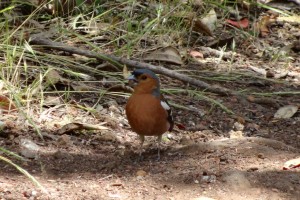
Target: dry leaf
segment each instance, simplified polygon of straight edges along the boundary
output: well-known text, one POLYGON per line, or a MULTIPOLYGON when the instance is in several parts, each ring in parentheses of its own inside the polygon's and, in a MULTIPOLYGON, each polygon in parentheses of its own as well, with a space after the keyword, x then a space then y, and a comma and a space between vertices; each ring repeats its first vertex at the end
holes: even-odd
POLYGON ((124 65, 123 70, 123 75, 124 79, 128 79, 129 75, 130 77, 130 71, 129 73, 128 69, 126 65, 124 65))
POLYGON ((215 30, 217 21, 217 17, 216 13, 214 9, 211 9, 201 20, 202 23, 206 25, 211 32, 213 32, 215 30))
POLYGON ((201 52, 193 50, 192 49, 189 53, 190 56, 197 61, 201 62, 204 58, 204 56, 201 52))
POLYGON ((283 170, 287 170, 300 167, 300 156, 299 158, 293 159, 288 161, 284 163, 283 170))
POLYGON ((72 82, 70 85, 74 91, 89 91, 94 90, 94 88, 81 82, 72 82))
POLYGON ((54 106, 62 104, 61 98, 60 97, 52 96, 48 96, 44 99, 43 104, 43 105, 48 106, 54 106))
POLYGON ((213 34, 207 26, 201 22, 202 21, 198 19, 194 21, 193 31, 201 33, 205 35, 212 36, 213 36, 213 34))
POLYGON ((249 25, 249 20, 246 18, 244 18, 238 21, 230 20, 232 19, 227 19, 226 22, 231 25, 238 28, 243 29, 247 28, 249 25))
POLYGON ((278 109, 276 113, 274 114, 274 118, 283 119, 291 118, 297 111, 298 110, 298 106, 290 105, 286 105, 288 106, 284 106, 278 109))
POLYGON ((197 59, 203 59, 204 57, 202 53, 198 51, 192 50, 188 53, 194 58, 197 59))
POLYGON ((275 20, 276 16, 270 15, 272 16, 268 15, 267 16, 263 16, 261 20, 258 22, 257 22, 255 27, 258 32, 259 32, 262 37, 266 37, 270 33, 269 28, 270 24, 275 22, 275 20))
POLYGON ((181 58, 181 56, 178 50, 175 48, 171 46, 169 46, 157 50, 145 56, 144 57, 143 59, 147 61, 149 60, 156 61, 162 61, 171 63, 181 65, 183 64, 183 62, 181 58))
POLYGON ((270 31, 269 30, 268 26, 269 22, 268 22, 270 18, 270 16, 264 16, 260 22, 258 23, 258 27, 257 27, 261 35, 262 36, 264 37, 268 35, 270 31))
POLYGON ((264 76, 266 76, 267 71, 264 69, 252 66, 249 66, 249 68, 258 73, 264 76))
POLYGON ((0 95, 0 109, 4 111, 6 111, 15 110, 16 108, 16 107, 12 101, 7 97, 2 95, 0 95))
POLYGON ((194 22, 193 31, 195 31, 209 36, 213 36, 213 31, 214 31, 216 27, 217 17, 215 12, 213 8, 208 14, 201 19, 195 19, 194 22))

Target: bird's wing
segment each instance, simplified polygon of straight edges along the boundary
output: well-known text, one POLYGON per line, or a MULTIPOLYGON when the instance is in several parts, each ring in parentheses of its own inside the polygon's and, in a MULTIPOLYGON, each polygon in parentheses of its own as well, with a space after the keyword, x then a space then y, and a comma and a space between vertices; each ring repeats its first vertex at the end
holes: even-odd
POLYGON ((165 99, 162 94, 160 97, 160 102, 162 107, 166 110, 168 114, 167 119, 170 124, 169 131, 172 131, 174 124, 173 116, 172 115, 172 111, 170 106, 166 99, 165 99))

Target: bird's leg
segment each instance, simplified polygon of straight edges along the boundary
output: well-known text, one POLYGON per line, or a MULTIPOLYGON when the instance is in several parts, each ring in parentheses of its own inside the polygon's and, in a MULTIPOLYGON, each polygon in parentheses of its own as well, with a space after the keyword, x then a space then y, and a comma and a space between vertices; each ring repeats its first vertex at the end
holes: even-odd
POLYGON ((143 135, 139 135, 140 139, 140 145, 139 154, 140 160, 142 157, 143 145, 145 138, 145 136, 143 135))
POLYGON ((162 135, 159 135, 157 139, 158 144, 157 142, 158 153, 158 157, 157 160, 160 160, 160 149, 162 137, 162 135))

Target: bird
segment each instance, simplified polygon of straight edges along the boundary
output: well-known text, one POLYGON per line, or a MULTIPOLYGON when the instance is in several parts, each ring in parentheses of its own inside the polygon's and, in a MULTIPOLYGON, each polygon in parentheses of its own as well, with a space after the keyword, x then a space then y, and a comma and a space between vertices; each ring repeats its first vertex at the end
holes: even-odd
POLYGON ((150 70, 146 69, 137 69, 132 72, 132 75, 128 77, 129 85, 133 86, 133 93, 129 98, 126 105, 126 113, 129 124, 134 132, 138 134, 140 138, 140 142, 139 157, 142 158, 143 144, 146 136, 157 136, 158 152, 158 160, 160 160, 160 146, 163 134, 168 131, 172 131, 174 124, 171 107, 161 93, 160 88, 160 81, 158 77, 155 73, 150 70))

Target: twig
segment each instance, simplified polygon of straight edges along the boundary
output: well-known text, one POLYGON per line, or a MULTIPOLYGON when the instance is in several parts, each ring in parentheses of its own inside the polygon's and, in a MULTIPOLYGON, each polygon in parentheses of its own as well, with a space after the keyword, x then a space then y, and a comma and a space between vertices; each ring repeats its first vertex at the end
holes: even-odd
POLYGON ((221 57, 225 59, 230 59, 237 53, 233 52, 226 52, 218 50, 208 47, 199 47, 199 51, 200 49, 202 53, 203 52, 204 57, 210 56, 221 57))
POLYGON ((156 66, 146 63, 119 57, 112 55, 102 54, 89 51, 69 46, 59 42, 55 42, 43 37, 36 37, 32 36, 30 42, 32 44, 47 46, 49 48, 60 50, 72 53, 74 54, 83 55, 87 57, 94 58, 101 60, 104 60, 117 66, 121 68, 123 66, 120 64, 125 64, 130 67, 143 68, 149 69, 157 73, 162 74, 175 79, 183 81, 184 83, 188 83, 195 86, 199 87, 211 92, 222 95, 239 95, 238 93, 223 87, 216 85, 210 85, 207 83, 190 77, 171 70, 165 68, 161 66, 156 66))

